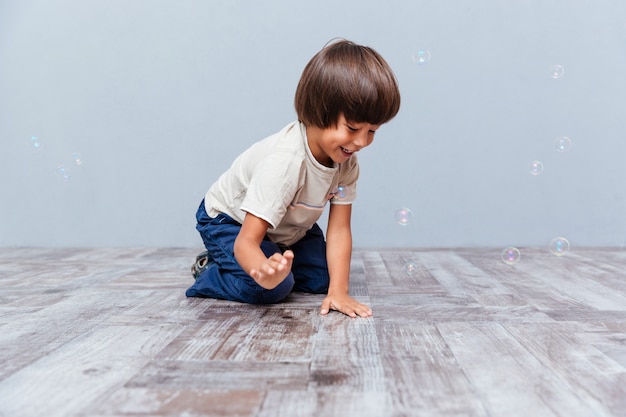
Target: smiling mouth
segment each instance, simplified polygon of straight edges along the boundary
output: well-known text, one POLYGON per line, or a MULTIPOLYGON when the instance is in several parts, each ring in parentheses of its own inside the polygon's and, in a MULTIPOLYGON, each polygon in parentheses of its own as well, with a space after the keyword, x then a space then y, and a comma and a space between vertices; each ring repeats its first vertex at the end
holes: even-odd
POLYGON ((340 147, 343 153, 350 155, 356 151, 351 151, 343 147, 340 147))

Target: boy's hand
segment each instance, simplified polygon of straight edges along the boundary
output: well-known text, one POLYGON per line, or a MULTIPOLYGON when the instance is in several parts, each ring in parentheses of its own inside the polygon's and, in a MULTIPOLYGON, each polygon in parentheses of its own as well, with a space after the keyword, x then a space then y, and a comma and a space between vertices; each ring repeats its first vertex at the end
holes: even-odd
POLYGON ((292 263, 294 258, 294 254, 291 250, 287 250, 283 254, 275 253, 264 262, 256 269, 252 269, 250 272, 250 276, 262 286, 265 288, 274 288, 284 280, 291 271, 292 263))
POLYGON ((373 315, 372 310, 367 306, 357 301, 348 295, 347 294, 335 295, 330 294, 323 300, 321 308, 320 314, 327 315, 331 309, 341 312, 349 316, 354 318, 358 316, 363 317, 369 317, 373 315))

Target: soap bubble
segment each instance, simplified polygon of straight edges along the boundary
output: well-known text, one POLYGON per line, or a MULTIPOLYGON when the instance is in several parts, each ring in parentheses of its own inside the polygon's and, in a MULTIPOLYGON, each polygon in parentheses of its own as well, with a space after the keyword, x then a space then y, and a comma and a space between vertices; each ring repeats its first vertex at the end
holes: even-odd
POLYGON ((31 136, 30 140, 31 146, 35 147, 33 148, 39 149, 41 146, 41 144, 38 137, 36 136, 31 136))
POLYGON ((543 171, 543 165, 540 161, 534 160, 536 161, 532 161, 529 165, 529 173, 532 175, 536 176, 542 173, 543 171))
POLYGON ((406 263, 404 269, 407 274, 407 275, 412 276, 418 269, 418 267, 416 263, 412 261, 410 261, 406 263))
POLYGON ((403 226, 405 226, 409 224, 413 216, 413 213, 409 208, 403 207, 395 211, 395 216, 394 216, 397 223, 403 226))
POLYGON ((501 257, 504 262, 509 265, 513 265, 519 262, 521 255, 520 251, 517 248, 513 247, 506 247, 502 252, 501 257))
POLYGON ((570 243, 566 238, 562 237, 557 237, 552 239, 549 246, 550 250, 554 255, 558 256, 562 256, 569 251, 570 247, 570 243))
POLYGON ((56 170, 57 175, 59 175, 62 179, 66 181, 68 180, 70 176, 69 171, 64 165, 59 165, 56 170))
POLYGON ((412 56, 413 62, 414 62, 419 65, 423 65, 429 62, 431 57, 431 54, 429 50, 423 49, 418 49, 418 50, 414 52, 412 56))
POLYGON ((566 136, 563 136, 556 139, 555 143, 555 147, 558 152, 566 152, 570 149, 572 144, 570 138, 566 136))
POLYGON ((333 192, 333 198, 337 200, 343 200, 347 198, 350 194, 350 187, 343 185, 339 185, 333 192))
POLYGON ((561 78, 563 76, 564 72, 564 67, 561 65, 556 64, 551 67, 551 74, 552 78, 557 79, 561 78))
POLYGON ((76 152, 72 154, 72 158, 76 166, 77 165, 82 165, 82 158, 80 153, 76 152))

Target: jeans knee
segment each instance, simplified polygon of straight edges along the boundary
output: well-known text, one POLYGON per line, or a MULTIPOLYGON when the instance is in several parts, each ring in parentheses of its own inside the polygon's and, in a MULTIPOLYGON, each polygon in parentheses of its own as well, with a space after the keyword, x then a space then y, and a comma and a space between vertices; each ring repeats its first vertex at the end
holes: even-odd
POLYGON ((295 284, 294 276, 291 272, 279 285, 272 289, 263 289, 259 292, 258 297, 257 303, 262 304, 274 304, 279 302, 285 299, 291 292, 295 284))
POLYGON ((326 294, 328 291, 330 280, 327 271, 321 271, 315 275, 312 270, 307 274, 303 274, 299 273, 294 280, 296 281, 294 289, 297 291, 316 294, 326 294))

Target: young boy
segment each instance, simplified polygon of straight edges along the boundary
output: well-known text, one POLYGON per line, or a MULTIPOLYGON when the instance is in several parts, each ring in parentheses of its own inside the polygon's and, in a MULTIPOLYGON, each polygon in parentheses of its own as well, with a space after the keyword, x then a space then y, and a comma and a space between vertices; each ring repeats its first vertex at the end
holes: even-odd
POLYGON ((356 152, 371 144, 377 129, 396 115, 400 105, 400 95, 395 76, 385 60, 373 49, 344 40, 328 44, 312 58, 304 69, 294 98, 298 121, 289 124, 279 132, 253 145, 236 159, 231 166, 209 189, 197 212, 197 228, 208 250, 198 256, 191 270, 197 281, 185 292, 188 297, 210 297, 249 303, 276 303, 282 300, 293 290, 327 295, 322 302, 320 313, 325 316, 331 310, 337 310, 351 317, 367 317, 372 315, 372 309, 349 296, 349 279, 352 248, 351 213, 359 171, 356 152), (329 200, 330 204, 326 239, 316 223, 329 200))

